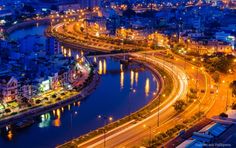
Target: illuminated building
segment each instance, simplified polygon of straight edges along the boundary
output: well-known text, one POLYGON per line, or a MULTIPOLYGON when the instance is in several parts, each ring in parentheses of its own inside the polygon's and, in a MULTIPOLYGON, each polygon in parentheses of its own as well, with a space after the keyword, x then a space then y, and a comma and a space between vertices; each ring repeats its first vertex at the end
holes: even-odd
POLYGON ((18 88, 18 83, 17 79, 13 78, 15 77, 9 76, 0 76, 0 100, 5 102, 9 102, 13 100, 16 100, 17 98, 18 93, 17 86, 18 88))

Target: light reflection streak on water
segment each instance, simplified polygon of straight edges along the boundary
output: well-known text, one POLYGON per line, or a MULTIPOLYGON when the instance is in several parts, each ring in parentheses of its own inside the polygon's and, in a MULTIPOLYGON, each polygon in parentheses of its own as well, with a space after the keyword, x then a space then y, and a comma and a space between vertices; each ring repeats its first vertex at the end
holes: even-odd
POLYGON ((123 89, 124 87, 124 72, 122 70, 120 73, 120 88, 123 89))
POLYGON ((135 72, 135 80, 136 86, 138 83, 138 79, 139 73, 137 72, 135 72))
POLYGON ((145 88, 145 95, 148 96, 149 96, 150 89, 150 85, 149 78, 146 79, 145 88))
POLYGON ((135 71, 131 70, 130 78, 130 82, 131 88, 133 88, 134 80, 134 72, 135 71))
POLYGON ((102 62, 103 61, 99 60, 99 68, 98 72, 101 76, 103 70, 102 69, 102 62))
POLYGON ((11 130, 9 131, 8 132, 7 136, 8 140, 12 140, 13 136, 13 134, 11 130))
POLYGON ((61 124, 61 119, 60 121, 61 114, 60 109, 57 109, 56 112, 57 119, 55 119, 53 123, 54 123, 54 126, 59 127, 61 124))
POLYGON ((43 128, 51 126, 50 125, 51 117, 50 113, 45 114, 41 115, 41 122, 39 124, 39 128, 43 128))
POLYGON ((93 60, 96 64, 97 62, 97 58, 95 57, 94 56, 93 60))
POLYGON ((55 117, 55 110, 53 110, 53 114, 55 117))
POLYGON ((104 58, 103 63, 103 74, 106 74, 107 64, 106 65, 106 60, 104 58))
POLYGON ((123 72, 123 64, 120 64, 120 71, 123 72))
POLYGON ((68 56, 71 57, 71 49, 68 49, 68 56))
POLYGON ((67 52, 66 48, 64 48, 64 53, 63 51, 65 58, 67 56, 67 52))

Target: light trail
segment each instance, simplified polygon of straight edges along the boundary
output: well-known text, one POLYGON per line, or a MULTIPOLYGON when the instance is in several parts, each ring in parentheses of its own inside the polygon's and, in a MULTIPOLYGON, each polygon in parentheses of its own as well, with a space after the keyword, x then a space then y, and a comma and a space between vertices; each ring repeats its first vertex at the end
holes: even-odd
MULTIPOLYGON (((145 58, 153 62, 163 66, 169 73, 173 73, 172 72, 175 68, 176 73, 174 73, 172 74, 176 76, 173 78, 177 78, 179 83, 179 88, 178 92, 170 102, 162 108, 160 109, 159 113, 162 113, 169 108, 179 99, 187 94, 188 86, 188 80, 186 79, 182 79, 183 77, 185 78, 187 77, 185 73, 180 69, 175 66, 173 66, 170 64, 166 62, 164 63, 167 65, 164 65, 163 64, 163 61, 159 59, 155 59, 155 60, 151 58, 147 57, 145 58)), ((158 114, 158 112, 154 113, 148 117, 144 119, 136 124, 130 126, 125 129, 122 130, 118 132, 107 137, 106 138, 107 141, 110 140, 115 137, 121 135, 121 134, 126 132, 134 128, 137 128, 142 125, 149 120, 157 116, 158 114)), ((87 147, 90 148, 96 147, 104 142, 105 141, 101 140, 87 147)), ((79 145, 78 146, 78 147, 86 144, 88 142, 86 142, 79 145)), ((142 55, 136 55, 135 56, 139 57, 142 55)), ((110 132, 106 133, 109 134, 109 133, 110 132)))

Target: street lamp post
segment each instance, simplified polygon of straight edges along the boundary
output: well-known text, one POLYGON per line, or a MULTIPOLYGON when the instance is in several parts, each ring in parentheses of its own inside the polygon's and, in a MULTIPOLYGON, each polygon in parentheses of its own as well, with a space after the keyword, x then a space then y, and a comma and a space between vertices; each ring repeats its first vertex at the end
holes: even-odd
MULTIPOLYGON (((226 102, 225 111, 227 111, 229 102, 229 91, 228 93, 229 89, 230 88, 227 88, 226 98, 226 102)), ((228 87, 229 81, 227 81, 223 80, 222 83, 225 83, 227 87, 228 87)))
POLYGON ((131 88, 130 87, 129 94, 128 103, 129 103, 128 107, 129 111, 129 120, 131 117, 131 111, 132 113, 131 108, 131 99, 130 101, 131 97, 131 93, 135 93, 137 91, 135 89, 131 88))
POLYGON ((106 116, 102 115, 98 115, 98 118, 104 120, 104 130, 103 128, 104 132, 104 143, 103 141, 104 148, 106 147, 106 128, 107 124, 113 120, 113 118, 111 117, 106 116), (107 121, 108 121, 108 122, 107 123, 107 121))
POLYGON ((197 101, 199 104, 198 112, 200 116, 200 112, 201 110, 200 111, 201 107, 201 102, 198 97, 195 101, 197 101))
POLYGON ((149 144, 150 148, 151 147, 152 133, 152 127, 148 125, 144 124, 143 127, 146 128, 146 126, 149 130, 149 142, 150 140, 149 144))
POLYGON ((159 114, 160 110, 160 98, 158 98, 158 115, 157 119, 158 117, 157 122, 157 127, 159 127, 160 123, 160 112, 159 114))

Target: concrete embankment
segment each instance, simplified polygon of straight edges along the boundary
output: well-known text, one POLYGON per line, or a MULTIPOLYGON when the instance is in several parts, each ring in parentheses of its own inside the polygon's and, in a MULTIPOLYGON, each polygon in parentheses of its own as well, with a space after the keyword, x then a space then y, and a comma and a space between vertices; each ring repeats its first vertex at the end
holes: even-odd
POLYGON ((2 128, 8 125, 13 124, 25 119, 29 119, 35 117, 53 110, 70 104, 77 101, 81 101, 82 100, 92 92, 95 88, 99 81, 100 77, 96 72, 93 77, 93 79, 91 83, 82 90, 81 91, 81 92, 67 99, 59 101, 56 103, 45 106, 41 106, 21 113, 18 113, 18 114, 0 119, 0 128, 2 128))

